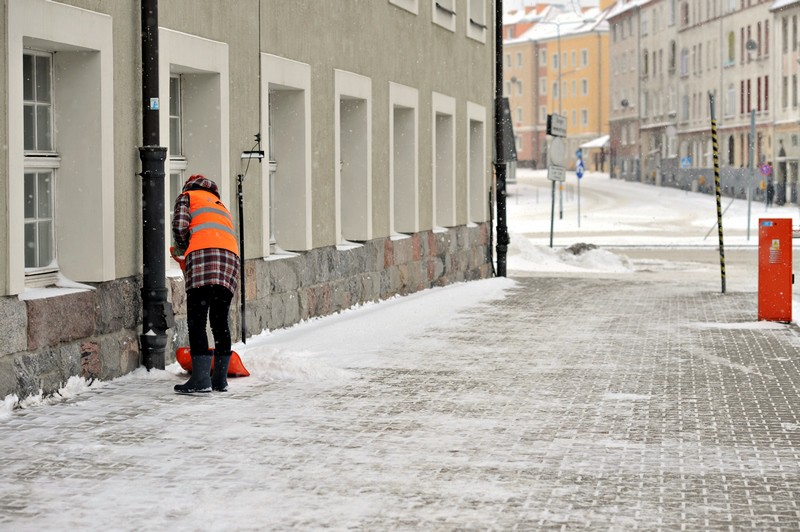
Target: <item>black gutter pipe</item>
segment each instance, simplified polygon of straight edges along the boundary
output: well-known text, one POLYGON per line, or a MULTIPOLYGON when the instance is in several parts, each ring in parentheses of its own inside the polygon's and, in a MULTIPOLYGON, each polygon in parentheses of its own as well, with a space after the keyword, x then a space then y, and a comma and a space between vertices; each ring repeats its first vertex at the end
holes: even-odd
POLYGON ((497 276, 506 278, 506 262, 508 245, 510 241, 507 227, 506 210, 506 164, 504 160, 503 137, 503 128, 502 123, 503 115, 503 0, 496 0, 495 5, 495 97, 494 106, 495 168, 497 215, 497 276))
POLYGON ((142 240, 143 275, 141 294, 143 309, 142 333, 140 337, 142 364, 148 369, 165 369, 166 330, 174 326, 174 318, 171 305, 167 300, 167 291, 165 281, 165 249, 164 190, 166 147, 160 146, 159 124, 158 43, 158 0, 141 0, 141 21, 143 122, 142 145, 139 150, 142 167, 142 240))

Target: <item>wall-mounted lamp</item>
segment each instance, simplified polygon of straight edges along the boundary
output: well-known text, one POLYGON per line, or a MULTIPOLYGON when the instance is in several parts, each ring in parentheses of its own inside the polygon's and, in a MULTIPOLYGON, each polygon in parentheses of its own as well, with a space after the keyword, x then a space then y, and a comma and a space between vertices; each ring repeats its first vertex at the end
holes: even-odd
POLYGON ((241 159, 255 159, 262 160, 265 156, 265 152, 262 150, 246 150, 241 153, 241 159))

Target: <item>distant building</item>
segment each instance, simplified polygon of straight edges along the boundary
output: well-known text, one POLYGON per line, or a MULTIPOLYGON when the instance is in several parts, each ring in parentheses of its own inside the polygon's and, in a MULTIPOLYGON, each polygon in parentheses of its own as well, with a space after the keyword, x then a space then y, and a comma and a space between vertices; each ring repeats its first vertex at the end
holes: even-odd
MULTIPOLYGON (((703 190, 711 190, 709 179, 713 165, 713 147, 710 131, 712 95, 718 134, 718 152, 724 193, 745 197, 752 173, 749 169, 772 163, 776 185, 775 202, 797 201, 798 163, 800 159, 797 130, 798 116, 798 47, 797 20, 800 15, 800 2, 784 0, 748 2, 729 0, 702 2, 670 0, 630 0, 616 2, 608 14, 611 34, 612 77, 611 144, 613 163, 612 176, 703 190), (755 134, 751 140, 751 118, 755 120, 755 134)), ((758 182, 765 178, 759 174, 755 183, 757 195, 761 189, 758 182)))
MULTIPOLYGON (((519 165, 543 168, 548 164, 546 125, 548 114, 559 114, 567 118, 568 132, 566 143, 570 167, 574 166, 574 155, 581 145, 608 134, 609 118, 608 78, 609 74, 608 26, 605 20, 605 11, 598 8, 581 9, 577 13, 552 4, 508 13, 504 19, 505 33, 504 51, 506 68, 504 70, 505 94, 509 99, 517 142, 519 165)), ((600 165, 605 153, 598 149, 597 156, 589 162, 595 166, 600 165)))

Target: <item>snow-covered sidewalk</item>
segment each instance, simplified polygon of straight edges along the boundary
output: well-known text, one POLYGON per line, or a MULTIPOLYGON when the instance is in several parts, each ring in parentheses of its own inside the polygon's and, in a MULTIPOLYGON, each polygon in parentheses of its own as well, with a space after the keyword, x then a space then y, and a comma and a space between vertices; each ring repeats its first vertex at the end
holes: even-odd
MULTIPOLYGON (((563 254, 563 240, 552 251, 540 235, 549 229, 549 215, 510 210, 513 235, 509 264, 513 279, 491 279, 429 290, 264 334, 236 347, 253 376, 230 381, 231 392, 201 397, 175 396, 172 385, 185 379, 173 365, 167 371, 137 372, 108 383, 71 381, 58 398, 31 400, 20 410, 0 410, 0 529, 138 530, 439 529, 587 528, 592 529, 792 529, 800 520, 800 415, 796 393, 800 380, 797 326, 756 322, 756 293, 751 278, 755 245, 740 244, 729 293, 721 295, 712 244, 694 246, 668 242, 651 248, 627 248, 621 235, 613 246, 575 224, 573 240, 601 245, 589 256, 563 254)), ((647 198, 647 186, 607 182, 610 190, 583 205, 588 220, 597 216, 602 203, 629 206, 620 196, 647 198)), ((703 204, 714 199, 677 193, 703 204)), ((698 239, 708 228, 697 222, 698 239)), ((695 222, 676 223, 683 230, 695 222)))

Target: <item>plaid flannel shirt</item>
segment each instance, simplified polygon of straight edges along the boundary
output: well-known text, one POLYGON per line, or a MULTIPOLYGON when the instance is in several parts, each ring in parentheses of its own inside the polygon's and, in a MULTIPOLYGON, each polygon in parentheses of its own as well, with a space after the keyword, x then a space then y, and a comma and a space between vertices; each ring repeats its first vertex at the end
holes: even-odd
MULTIPOLYGON (((189 254, 186 258, 184 274, 186 289, 215 284, 224 286, 234 294, 238 285, 240 262, 237 255, 225 249, 210 248, 197 250, 189 254)), ((184 250, 188 248, 190 236, 189 227, 191 216, 188 194, 180 194, 176 200, 173 214, 172 229, 177 249, 184 250)))

